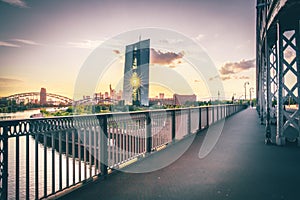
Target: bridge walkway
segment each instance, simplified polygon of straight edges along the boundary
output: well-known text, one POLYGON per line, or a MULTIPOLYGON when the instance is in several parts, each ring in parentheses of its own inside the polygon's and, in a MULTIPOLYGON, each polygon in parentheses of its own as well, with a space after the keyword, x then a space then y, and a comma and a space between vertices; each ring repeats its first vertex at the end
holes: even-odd
POLYGON ((110 174, 105 180, 100 180, 80 188, 60 198, 63 199, 108 199, 112 200, 127 199, 199 199, 215 200, 220 199, 231 199, 235 200, 246 199, 275 199, 299 199, 300 195, 300 148, 294 145, 279 147, 274 145, 266 146, 264 143, 264 126, 260 125, 256 111, 249 108, 226 119, 222 133, 218 142, 212 152, 202 159, 199 158, 198 154, 207 130, 198 133, 195 138, 191 137, 150 156, 142 161, 129 166, 128 170, 135 170, 152 166, 159 162, 166 162, 173 156, 177 154, 179 149, 185 148, 190 141, 191 144, 185 153, 178 159, 168 166, 152 172, 142 173, 133 173, 119 172, 110 174))

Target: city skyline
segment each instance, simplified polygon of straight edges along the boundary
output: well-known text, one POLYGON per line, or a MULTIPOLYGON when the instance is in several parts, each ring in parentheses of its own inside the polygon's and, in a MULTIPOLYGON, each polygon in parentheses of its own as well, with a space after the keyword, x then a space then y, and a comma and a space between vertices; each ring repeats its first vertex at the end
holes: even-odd
MULTIPOLYGON (((219 72, 216 76, 206 77, 211 81, 222 79, 225 93, 220 95, 228 99, 235 93, 237 98, 244 94, 243 82, 250 81, 249 87, 255 87, 254 55, 255 35, 254 29, 255 1, 244 1, 232 0, 224 2, 214 1, 187 1, 183 2, 173 1, 155 1, 151 2, 141 1, 92 1, 88 3, 75 1, 71 2, 65 1, 18 1, 6 0, 0 2, 0 24, 2 28, 0 38, 0 65, 1 69, 0 84, 0 96, 5 96, 16 93, 38 90, 41 86, 54 93, 63 94, 71 98, 75 96, 74 89, 79 72, 82 66, 97 47, 109 39, 127 31, 147 27, 156 27, 175 31, 184 35, 199 44, 207 53, 219 72), (128 12, 129 8, 134 9, 135 13, 128 12)), ((166 35, 159 48, 154 47, 151 51, 153 62, 149 69, 160 68, 160 72, 171 69, 175 69, 177 74, 184 70, 185 63, 188 52, 182 52, 181 46, 176 46, 172 49, 163 49, 163 44, 176 43, 166 35)), ((202 80, 192 77, 193 71, 185 76, 191 76, 190 86, 197 96, 203 98, 216 97, 218 92, 214 91, 209 94, 201 94, 202 80)), ((110 50, 121 58, 111 65, 123 66, 125 50, 118 47, 110 50)), ((149 96, 153 97, 160 92, 164 85, 153 85, 149 90, 149 96)), ((106 80, 112 78, 104 78, 97 91, 102 91, 111 83, 106 80)), ((119 80, 111 80, 112 87, 117 88, 119 80)), ((165 93, 176 93, 165 89, 165 93)), ((135 35, 135 40, 126 42, 134 42, 139 37, 135 35)))

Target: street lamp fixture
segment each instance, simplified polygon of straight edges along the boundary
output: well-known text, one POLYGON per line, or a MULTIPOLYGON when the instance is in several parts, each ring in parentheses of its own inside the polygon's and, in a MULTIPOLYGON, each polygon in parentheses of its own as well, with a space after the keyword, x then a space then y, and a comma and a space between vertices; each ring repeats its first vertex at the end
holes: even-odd
POLYGON ((250 95, 249 93, 250 97, 250 106, 253 107, 252 96, 252 92, 254 92, 254 88, 252 86, 249 90, 250 95))
POLYGON ((248 84, 249 86, 250 83, 248 81, 244 83, 245 95, 245 102, 247 98, 246 97, 246 85, 248 84))
POLYGON ((249 87, 250 98, 250 102, 252 99, 252 92, 254 92, 254 88, 252 86, 250 89, 249 87))
POLYGON ((236 93, 233 93, 232 98, 232 103, 233 105, 234 101, 236 93))

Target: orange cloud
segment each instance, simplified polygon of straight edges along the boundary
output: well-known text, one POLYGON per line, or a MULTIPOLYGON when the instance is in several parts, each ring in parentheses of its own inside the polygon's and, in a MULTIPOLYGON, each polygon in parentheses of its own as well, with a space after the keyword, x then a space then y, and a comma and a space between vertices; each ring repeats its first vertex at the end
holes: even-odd
POLYGON ((220 70, 219 69, 221 75, 226 75, 235 74, 244 71, 248 70, 255 67, 255 59, 251 59, 253 60, 242 60, 238 62, 228 62, 223 65, 220 70))
POLYGON ((219 79, 223 81, 234 79, 235 80, 240 80, 238 79, 243 80, 247 80, 251 78, 248 76, 237 76, 225 75, 218 76, 220 75, 218 75, 210 78, 209 77, 209 81, 212 81, 216 79, 219 79))
POLYGON ((120 51, 118 50, 114 50, 112 51, 116 54, 120 54, 120 51))
POLYGON ((248 76, 242 76, 238 78, 244 80, 250 79, 250 77, 248 76))
POLYGON ((161 50, 156 50, 152 48, 150 50, 150 56, 151 64, 169 65, 169 67, 174 68, 175 66, 174 64, 177 60, 177 64, 179 64, 181 63, 180 59, 183 58, 184 55, 183 52, 178 53, 172 52, 164 52, 166 53, 159 51, 161 50))

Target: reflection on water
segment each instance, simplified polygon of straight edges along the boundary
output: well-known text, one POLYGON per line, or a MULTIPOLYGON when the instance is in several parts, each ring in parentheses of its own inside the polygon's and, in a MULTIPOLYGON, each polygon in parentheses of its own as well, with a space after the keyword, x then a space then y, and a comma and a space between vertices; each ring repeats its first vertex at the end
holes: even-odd
POLYGON ((0 113, 0 120, 8 120, 21 119, 25 119, 30 118, 31 115, 40 113, 40 109, 36 109, 32 110, 28 110, 14 113, 0 113))
MULTIPOLYGON (((7 120, 22 119, 26 119, 30 118, 31 115, 38 114, 40 113, 40 109, 31 109, 33 110, 28 110, 12 113, 0 113, 0 120, 7 120)), ((66 108, 67 107, 58 108, 54 107, 45 108, 47 109, 45 110, 49 112, 54 112, 58 110, 65 110, 66 108)))
MULTIPOLYGON (((39 198, 44 197, 44 178, 45 180, 44 171, 44 148, 46 148, 47 152, 47 195, 52 194, 52 148, 46 147, 40 143, 38 145, 38 159, 35 159, 35 139, 30 136, 29 139, 29 164, 29 175, 30 200, 35 198, 35 165, 38 161, 39 170, 38 168, 39 194, 39 198)), ((8 164, 8 171, 9 175, 8 180, 8 199, 15 199, 16 179, 16 138, 10 138, 8 142, 9 147, 8 164)), ((21 136, 19 141, 19 149, 20 147, 19 156, 20 161, 19 166, 19 189, 20 199, 24 199, 26 196, 26 136, 21 136)), ((69 185, 73 185, 73 158, 68 156, 68 159, 64 153, 62 156, 62 188, 67 187, 67 179, 69 180, 69 185), (67 159, 69 163, 69 176, 67 177, 67 159)), ((55 191, 59 191, 59 153, 55 150, 55 191)), ((79 183, 79 161, 81 164, 81 179, 83 179, 85 173, 84 162, 77 159, 75 159, 75 183, 79 183)), ((90 168, 87 164, 87 177, 95 175, 95 167, 91 165, 91 170, 92 174, 90 174, 90 168)))

